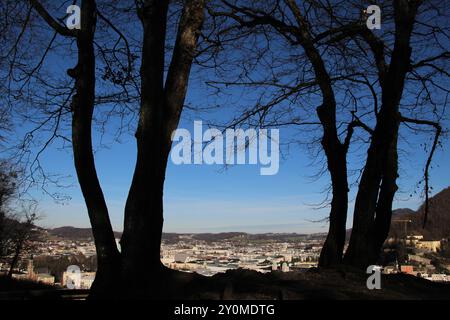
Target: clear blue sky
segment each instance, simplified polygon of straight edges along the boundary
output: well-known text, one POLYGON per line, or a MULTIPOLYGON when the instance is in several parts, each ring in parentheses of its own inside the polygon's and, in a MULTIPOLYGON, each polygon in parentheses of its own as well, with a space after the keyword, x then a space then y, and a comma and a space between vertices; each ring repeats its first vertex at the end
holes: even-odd
MULTIPOLYGON (((321 203, 325 196, 323 192, 328 182, 327 175, 316 181, 310 177, 318 171, 318 166, 311 166, 311 159, 304 147, 291 146, 288 153, 284 150, 278 174, 273 176, 260 176, 259 167, 254 165, 235 166, 225 170, 222 166, 192 165, 176 166, 169 162, 165 187, 165 232, 210 232, 233 231, 262 232, 327 232, 327 222, 313 222, 321 220, 327 216, 328 208, 317 209, 317 204, 321 203)), ((134 138, 131 134, 122 136, 122 143, 109 144, 109 148, 102 148, 96 151, 96 162, 99 176, 107 201, 114 230, 122 231, 123 211, 134 168, 136 151, 134 138)), ((33 190, 33 194, 40 202, 40 210, 44 216, 40 224, 47 227, 71 226, 82 227, 89 227, 89 222, 81 193, 75 177, 72 155, 69 150, 59 150, 61 143, 56 143, 46 150, 41 159, 42 164, 48 172, 72 176, 65 182, 71 182, 74 186, 60 191, 70 196, 71 200, 63 205, 55 202, 39 190, 33 190)), ((419 143, 430 140, 430 134, 419 137, 408 137, 400 142, 401 151, 400 160, 400 191, 397 196, 395 207, 407 207, 415 209, 421 204, 420 192, 413 194, 417 184, 421 179, 426 156, 419 143)), ((450 150, 447 139, 442 140, 444 148, 438 150, 434 160, 435 165, 431 173, 431 181, 436 192, 450 185, 450 150)), ((187 102, 207 106, 212 103, 201 89, 201 78, 191 82, 187 102)), ((63 76, 67 67, 73 65, 73 54, 69 57, 49 57, 50 62, 54 71, 63 76)), ((285 127, 280 129, 280 139, 282 143, 301 133, 285 127)), ((181 126, 192 127, 192 120, 201 117, 193 113, 185 114, 181 126)), ((217 114, 224 122, 232 113, 227 111, 221 111, 217 114)), ((349 163, 355 163, 362 160, 353 153, 349 154, 349 163)), ((17 135, 11 139, 21 138, 26 127, 19 125, 17 135)), ((352 201, 349 210, 348 227, 352 224, 352 201)), ((97 146, 100 134, 96 132, 94 138, 97 146)), ((351 201, 355 191, 351 192, 351 201)), ((106 140, 111 141, 107 134, 106 140)))
MULTIPOLYGON (((316 222, 326 217, 329 208, 317 209, 317 205, 325 198, 323 191, 328 181, 327 175, 317 181, 310 177, 319 169, 311 165, 311 161, 304 147, 291 147, 289 153, 284 152, 284 158, 280 160, 280 169, 278 174, 273 176, 261 176, 257 165, 247 165, 230 167, 226 170, 221 166, 197 165, 186 165, 176 166, 169 162, 165 188, 165 232, 211 232, 234 231, 259 232, 327 232, 327 222, 316 222)), ((113 144, 108 148, 99 149, 96 153, 97 168, 109 208, 112 222, 115 230, 122 230, 123 210, 134 167, 136 150, 134 136, 124 135, 121 144, 113 144)), ((38 191, 33 192, 40 200, 40 209, 44 216, 40 224, 46 227, 66 226, 89 227, 89 222, 83 200, 76 180, 70 150, 60 151, 55 144, 43 155, 42 162, 48 171, 72 176, 73 187, 61 191, 73 198, 64 205, 58 204, 38 191)), ((400 189, 394 207, 409 207, 415 210, 421 202, 420 192, 410 197, 410 193, 417 189, 416 184, 420 180, 426 155, 419 146, 421 139, 408 139, 408 146, 401 144, 402 149, 400 167, 400 189)), ((449 150, 447 140, 443 140, 444 151, 438 150, 434 161, 435 165, 432 171, 431 181, 436 191, 448 186, 450 181, 449 150)), ((293 132, 283 127, 280 131, 280 140, 287 139, 293 132)), ((191 120, 184 120, 181 125, 190 128, 192 124, 191 120)), ((352 202, 350 206, 348 224, 350 228, 352 217, 352 202)), ((350 154, 349 162, 357 161, 356 157, 350 154)), ((189 99, 197 99, 191 94, 189 99)), ((94 140, 98 141, 97 133, 94 140)), ((189 119, 196 118, 191 115, 189 119)))
MULTIPOLYGON (((263 232, 326 232, 326 222, 312 222, 326 217, 327 209, 316 210, 313 205, 322 202, 325 177, 320 181, 312 181, 309 177, 311 170, 308 166, 310 162, 301 151, 291 152, 289 158, 281 161, 279 174, 274 176, 260 176, 258 166, 236 166, 224 171, 221 166, 193 165, 175 166, 169 163, 165 191, 165 232, 209 232, 232 231, 263 232)), ((133 171, 135 150, 133 138, 128 138, 127 142, 108 150, 100 150, 96 156, 98 171, 107 200, 113 225, 116 230, 121 230, 124 205, 133 171)), ((40 225, 51 227, 70 225, 80 227, 89 227, 89 222, 81 194, 77 185, 64 191, 73 198, 65 205, 58 204, 47 197, 42 196, 40 207, 44 217, 40 225)), ((408 192, 414 189, 423 161, 422 154, 418 153, 411 157, 409 162, 403 162, 401 166, 403 173, 408 176, 401 179, 401 191, 406 192, 398 196, 395 206, 416 208, 421 200, 416 196, 409 198, 408 192)), ((448 160, 450 153, 438 152, 435 162, 441 165, 433 170, 432 179, 436 191, 449 185, 450 175, 448 160)), ((46 157, 46 165, 60 172, 75 176, 70 154, 66 152, 49 151, 46 157)))

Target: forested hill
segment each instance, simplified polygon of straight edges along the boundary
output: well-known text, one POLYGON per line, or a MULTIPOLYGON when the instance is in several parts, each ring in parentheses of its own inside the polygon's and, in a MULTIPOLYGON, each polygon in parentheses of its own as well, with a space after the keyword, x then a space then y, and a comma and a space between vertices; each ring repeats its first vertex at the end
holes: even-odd
POLYGON ((408 233, 422 234, 426 239, 437 240, 450 237, 450 187, 448 187, 429 199, 429 210, 428 217, 425 229, 422 227, 425 209, 425 205, 423 203, 417 211, 409 209, 399 209, 395 210, 392 218, 393 222, 391 228, 391 235, 395 235, 400 236, 404 234, 405 224, 404 220, 411 220, 411 223, 407 223, 407 227, 408 233))
MULTIPOLYGON (((47 230, 48 231, 50 235, 57 236, 63 238, 76 240, 89 239, 93 239, 92 231, 91 228, 78 228, 70 226, 63 226, 65 227, 61 227, 47 230)), ((121 234, 120 232, 115 232, 115 234, 116 238, 120 238, 121 234)))
MULTIPOLYGON (((423 234, 426 239, 439 239, 450 237, 450 186, 437 194, 430 199, 430 205, 427 224, 424 230, 422 226, 424 211, 424 205, 421 205, 418 210, 406 209, 398 209, 394 211, 391 228, 391 236, 403 236, 405 231, 405 220, 411 220, 411 223, 407 223, 407 233, 423 234)), ((256 240, 265 240, 294 241, 303 240, 306 238, 318 238, 327 236, 322 234, 304 235, 306 234, 278 234, 274 233, 258 234, 251 234, 239 232, 225 232, 223 233, 178 234, 174 233, 163 233, 163 239, 170 243, 176 242, 183 238, 188 237, 198 240, 210 241, 231 240, 229 239, 256 240)), ((90 228, 61 227, 48 230, 50 235, 71 239, 88 239, 92 238, 92 232, 90 228)), ((116 239, 121 237, 121 232, 115 232, 116 239)))
MULTIPOLYGON (((275 240, 283 242, 300 241, 307 239, 312 239, 325 238, 326 234, 313 234, 281 233, 252 234, 241 232, 224 232, 220 233, 186 233, 182 234, 174 233, 163 233, 163 240, 169 243, 175 243, 187 238, 197 240, 209 242, 232 240, 234 241, 259 240, 263 240, 267 241, 271 240, 275 240)), ((93 238, 91 228, 79 228, 68 226, 62 227, 47 230, 50 235, 62 238, 76 240, 88 240, 93 238)), ((115 232, 115 238, 121 238, 121 232, 115 232)))

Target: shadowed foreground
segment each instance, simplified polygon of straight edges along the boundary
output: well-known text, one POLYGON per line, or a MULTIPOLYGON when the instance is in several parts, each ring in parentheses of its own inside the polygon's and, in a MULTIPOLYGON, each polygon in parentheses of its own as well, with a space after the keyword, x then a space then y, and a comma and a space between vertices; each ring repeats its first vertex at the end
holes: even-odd
MULTIPOLYGON (((214 300, 248 299, 255 300, 306 300, 329 299, 343 300, 360 299, 392 299, 407 300, 450 299, 450 284, 436 283, 404 274, 382 275, 381 282, 382 290, 368 290, 366 286, 367 275, 360 272, 344 270, 320 270, 314 269, 304 273, 294 272, 287 273, 277 272, 262 274, 254 271, 238 269, 210 277, 201 276, 197 274, 187 273, 171 270, 165 270, 166 276, 162 277, 158 288, 154 287, 150 296, 154 297, 155 291, 157 299, 182 299, 195 300, 199 299, 214 300)), ((14 291, 0 294, 0 299, 14 299, 23 300, 44 299, 71 300, 87 298, 88 290, 46 290, 32 291, 14 291)))
POLYGON ((263 274, 248 270, 235 270, 222 274, 218 274, 210 278, 198 277, 191 276, 192 280, 185 278, 182 286, 180 281, 179 293, 184 291, 185 298, 196 299, 279 299, 283 300, 334 299, 344 300, 349 299, 450 299, 450 285, 432 282, 404 274, 382 275, 381 284, 382 290, 368 290, 366 286, 367 274, 356 272, 329 270, 319 270, 315 269, 308 272, 292 272, 288 273, 278 272, 263 274))

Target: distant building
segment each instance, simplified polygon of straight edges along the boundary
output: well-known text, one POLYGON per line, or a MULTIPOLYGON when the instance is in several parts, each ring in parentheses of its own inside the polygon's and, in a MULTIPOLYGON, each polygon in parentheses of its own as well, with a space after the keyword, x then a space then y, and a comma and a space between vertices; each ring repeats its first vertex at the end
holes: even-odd
POLYGON ((71 272, 65 272, 63 273, 62 282, 62 286, 67 287, 70 283, 72 289, 90 289, 94 281, 96 273, 94 272, 81 272, 77 273, 71 272))
POLYGON ((176 254, 175 254, 174 258, 174 262, 177 263, 187 263, 189 258, 190 257, 186 254, 178 253, 176 254))
POLYGON ((35 279, 37 280, 35 281, 45 284, 50 285, 54 285, 55 283, 55 277, 49 274, 37 274, 35 279))
POLYGON ((415 246, 418 242, 423 240, 423 235, 408 235, 407 238, 406 244, 409 245, 413 245, 415 246))
POLYGON ((50 274, 48 268, 39 268, 35 270, 34 266, 33 257, 28 260, 27 268, 27 272, 24 274, 17 274, 13 275, 14 278, 26 280, 30 280, 36 282, 38 282, 50 285, 54 285, 55 281, 55 277, 50 274))
POLYGON ((274 261, 272 264, 272 268, 271 266, 272 271, 277 271, 278 270, 278 266, 277 262, 274 261))
POLYGON ((414 266, 408 265, 402 265, 400 268, 400 270, 402 273, 411 274, 411 275, 414 274, 413 267, 414 266))
POLYGON ((397 269, 395 266, 385 266, 383 269, 383 274, 390 274, 397 273, 398 270, 397 269))
POLYGON ((444 274, 432 274, 431 277, 431 281, 440 282, 445 282, 450 281, 450 277, 444 274))
POLYGON ((431 263, 431 259, 426 258, 418 255, 410 255, 412 254, 408 255, 408 260, 411 261, 419 263, 425 265, 430 265, 431 263))
POLYGON ((415 244, 416 248, 421 249, 425 249, 432 252, 437 252, 440 250, 441 246, 441 241, 426 241, 423 240, 419 241, 415 244))

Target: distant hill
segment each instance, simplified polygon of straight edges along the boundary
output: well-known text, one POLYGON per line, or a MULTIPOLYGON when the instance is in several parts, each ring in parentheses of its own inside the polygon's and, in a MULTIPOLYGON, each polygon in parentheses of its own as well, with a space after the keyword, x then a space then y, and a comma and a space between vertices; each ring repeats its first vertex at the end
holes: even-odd
POLYGON ((219 241, 231 239, 236 239, 240 238, 244 239, 248 238, 248 234, 247 233, 239 232, 224 232, 222 233, 205 233, 195 234, 193 235, 193 239, 206 241, 219 241))
MULTIPOLYGON (((315 238, 322 238, 326 237, 326 234, 314 234, 310 235, 291 233, 277 233, 255 234, 250 234, 242 232, 225 232, 221 233, 163 233, 162 239, 169 243, 175 243, 186 238, 209 242, 229 240, 272 240, 283 241, 285 242, 315 238)), ((92 231, 91 228, 79 228, 68 226, 62 227, 47 230, 49 235, 72 240, 86 240, 93 239, 92 231)), ((120 232, 115 232, 116 238, 120 238, 122 233, 120 232)))
MULTIPOLYGON (((67 239, 78 240, 89 239, 93 239, 92 231, 91 228, 79 228, 68 226, 63 226, 65 227, 61 227, 47 230, 48 231, 50 235, 56 236, 67 239)), ((115 234, 116 238, 120 238, 121 234, 120 232, 115 232, 115 234)))
MULTIPOLYGON (((390 235, 402 237, 405 232, 405 223, 409 234, 422 234, 427 239, 434 239, 438 240, 450 237, 450 186, 434 196, 430 198, 428 220, 424 230, 422 227, 424 212, 424 205, 421 205, 417 211, 405 208, 394 210, 392 220, 390 235), (412 222, 406 224, 404 220, 412 222)), ((163 233, 163 239, 169 243, 175 243, 187 237, 198 240, 210 242, 214 241, 231 240, 274 240, 287 242, 292 241, 300 241, 305 239, 318 238, 324 238, 327 234, 311 234, 311 235, 291 233, 276 233, 250 234, 242 232, 226 232, 222 233, 197 233, 191 234, 163 233)), ((47 230, 50 235, 56 236, 68 239, 92 239, 92 232, 90 228, 77 228, 68 226, 47 230)), ((115 232, 116 239, 121 237, 121 232, 115 232)))
POLYGON ((437 240, 450 237, 450 186, 429 199, 429 209, 427 222, 425 229, 422 227, 425 209, 425 205, 423 203, 417 211, 409 209, 396 209, 393 213, 390 235, 394 236, 403 236, 405 232, 405 224, 407 224, 407 233, 423 234, 426 239, 437 240), (401 220, 411 220, 411 222, 407 223, 401 220))

